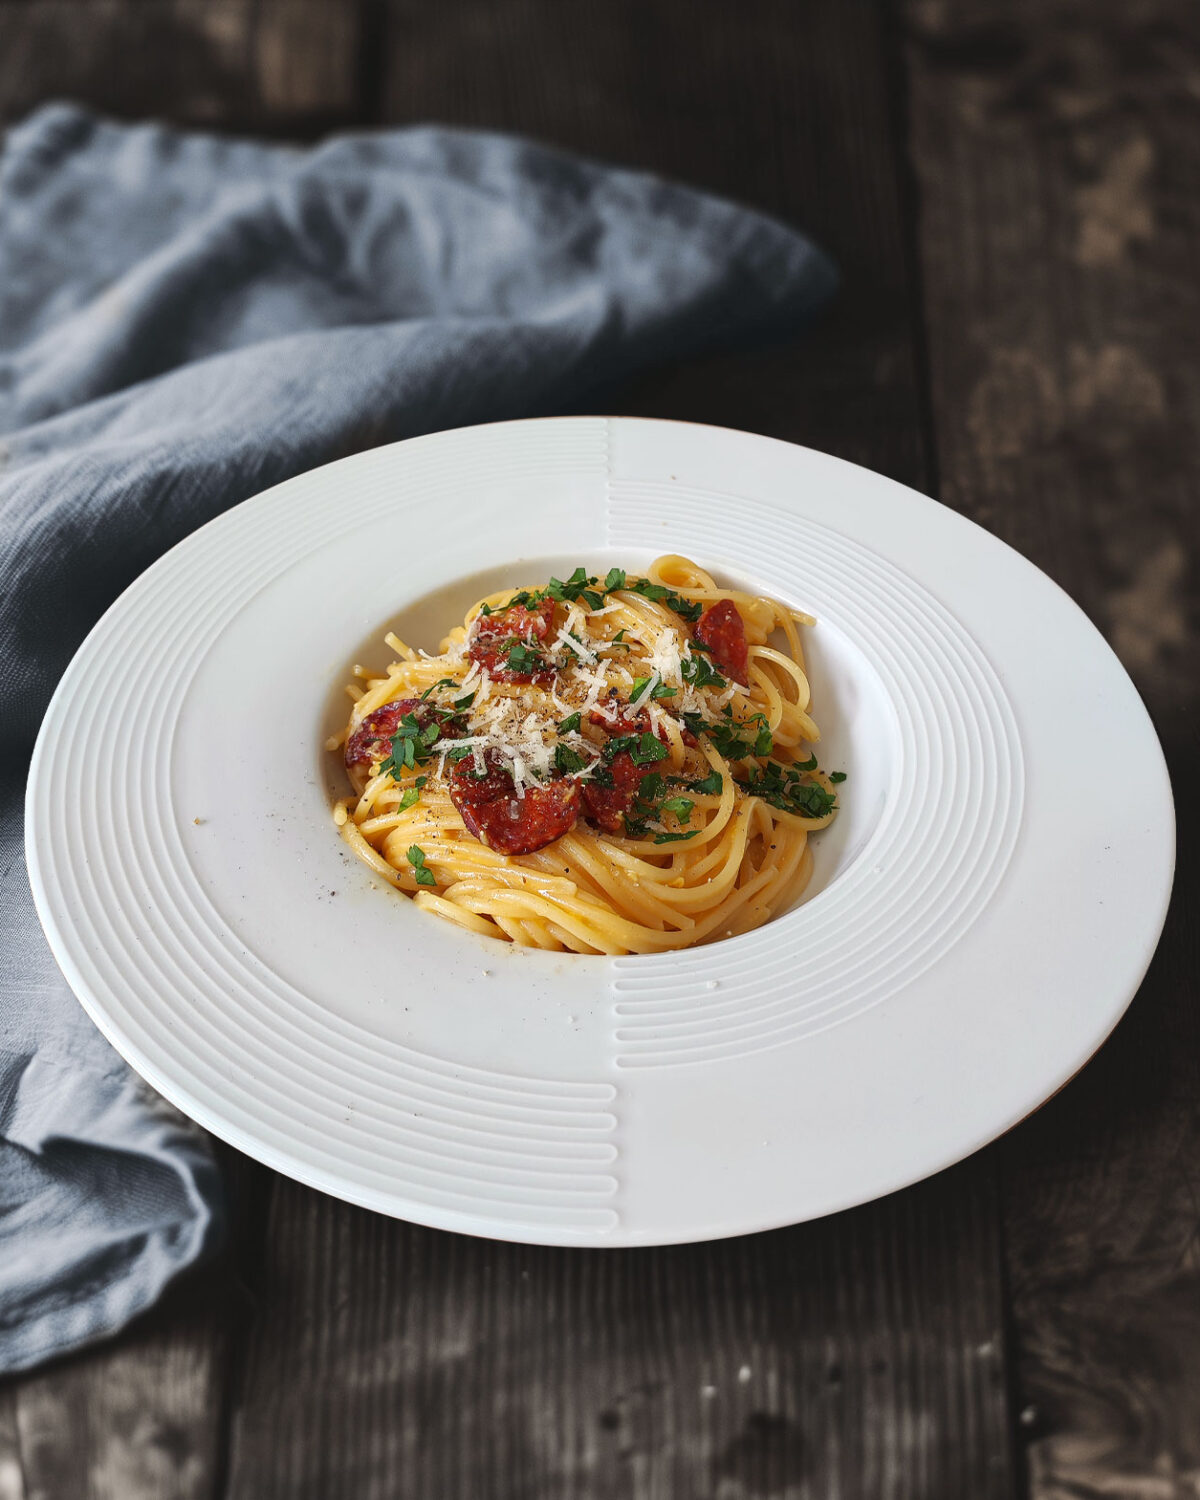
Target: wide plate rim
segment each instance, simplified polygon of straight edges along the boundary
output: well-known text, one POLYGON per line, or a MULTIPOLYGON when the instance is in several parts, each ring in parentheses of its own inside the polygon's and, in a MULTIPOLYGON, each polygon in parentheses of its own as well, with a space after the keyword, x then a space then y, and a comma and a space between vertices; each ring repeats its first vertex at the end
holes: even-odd
MULTIPOLYGON (((699 1241, 765 1230, 796 1222, 794 1213, 766 1214, 754 1222, 708 1223, 661 1238, 640 1236, 633 1227, 614 1234, 572 1233, 559 1226, 540 1233, 536 1226, 512 1227, 399 1197, 385 1203, 372 1193, 358 1191, 298 1156, 293 1156, 247 1134, 170 1077, 113 1020, 103 1003, 92 994, 55 912, 42 865, 35 815, 36 795, 51 752, 50 740, 42 733, 34 750, 27 792, 27 841, 30 879, 38 912, 58 963, 92 1020, 130 1064, 171 1102, 217 1136, 289 1176, 344 1199, 421 1224, 530 1243, 622 1246, 699 1241)), ((1009 1116, 929 1165, 927 1170, 864 1192, 851 1187, 843 1197, 816 1206, 804 1217, 817 1217, 846 1208, 941 1171, 1012 1128, 1071 1078, 1099 1048, 1125 1012, 1151 962, 1168 909, 1174 865, 1174 816, 1165 764, 1158 742, 1160 789, 1166 796, 1158 810, 1166 815, 1171 855, 1158 877, 1161 894, 1156 917, 1141 937, 1138 956, 1127 971, 1134 977, 1124 998, 1097 1011, 1094 1028, 1080 1038, 1080 1055, 1062 1070, 1052 1087, 1037 1086, 1038 1099, 1017 1102, 1009 1116)), ((910 500, 923 501, 938 517, 950 516, 1013 556, 1049 585, 1092 634, 1094 648, 1101 648, 1124 676, 1114 653, 1080 608, 1053 579, 998 538, 929 497, 852 462, 781 440, 700 423, 637 417, 561 417, 486 424, 489 429, 542 427, 548 423, 602 423, 609 427, 676 428, 772 445, 793 454, 798 451, 820 464, 832 464, 902 492, 910 500)), ((82 655, 101 626, 153 570, 167 567, 201 535, 234 523, 230 518, 272 495, 284 486, 274 486, 206 523, 161 557, 119 597, 79 648, 82 655)), ((468 427, 427 435, 368 451, 376 455, 418 444, 436 444, 480 429, 468 427)), ((296 478, 301 479, 352 465, 366 455, 352 455, 296 478)), ((53 702, 46 721, 53 720, 53 702)))

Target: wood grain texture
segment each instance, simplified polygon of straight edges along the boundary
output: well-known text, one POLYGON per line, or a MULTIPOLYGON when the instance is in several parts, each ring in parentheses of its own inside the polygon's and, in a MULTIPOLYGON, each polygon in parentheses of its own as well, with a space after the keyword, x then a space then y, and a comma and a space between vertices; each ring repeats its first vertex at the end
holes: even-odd
POLYGON ((15 1383, 0 1388, 0 1500, 27 1500, 17 1421, 17 1388, 15 1383))
POLYGON ((225 130, 310 136, 353 120, 358 83, 359 5, 335 0, 0 0, 0 123, 10 123, 47 99, 70 98, 119 117, 162 116, 181 123, 215 126, 225 130))
POLYGON ((927 479, 920 390, 914 359, 916 331, 906 262, 908 235, 898 168, 901 154, 889 82, 894 42, 873 0, 755 0, 739 6, 716 0, 645 4, 640 0, 556 4, 551 0, 457 0, 451 25, 445 10, 418 0, 389 0, 381 117, 396 124, 431 119, 526 134, 572 150, 672 176, 751 204, 813 234, 836 257, 844 277, 844 293, 817 327, 777 348, 696 360, 615 391, 597 392, 584 408, 712 422, 812 444, 921 487, 927 479))
POLYGON ((1200 1013, 1194 1003, 1200 976, 1194 922, 1200 879, 1194 848, 1200 647, 1196 618, 1197 491, 1200 486, 1200 368, 1195 357, 1200 249, 1200 11, 1172 0, 1110 5, 913 0, 909 5, 912 142, 921 195, 920 236, 943 498, 1016 545, 1068 589, 1110 638, 1151 708, 1173 769, 1182 837, 1175 903, 1156 961, 1127 1018, 1095 1062, 1061 1095, 1003 1143, 1005 1221, 1020 1358, 1018 1378, 1034 1500, 1165 1499, 1200 1493, 1200 1013))
POLYGON ((109 1344, 25 1376, 0 1393, 0 1500, 211 1500, 223 1460, 224 1403, 231 1325, 228 1283, 219 1272, 199 1276, 177 1288, 156 1311, 109 1344))
POLYGON ((594 1500, 747 1500, 751 1497, 977 1497, 1010 1495, 992 1204, 961 1170, 893 1199, 817 1224, 713 1245, 623 1252, 560 1251, 478 1241, 387 1221, 278 1180, 273 1193, 268 1255, 259 1292, 263 1313, 251 1340, 234 1429, 231 1500, 304 1500, 336 1494, 367 1500, 404 1494, 406 1500, 594 1500))

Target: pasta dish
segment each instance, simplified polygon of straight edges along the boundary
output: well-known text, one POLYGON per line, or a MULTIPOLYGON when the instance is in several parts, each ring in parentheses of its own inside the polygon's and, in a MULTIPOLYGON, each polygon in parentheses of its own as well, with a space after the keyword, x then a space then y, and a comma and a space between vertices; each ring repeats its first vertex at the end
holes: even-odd
POLYGON ((431 655, 387 635, 395 659, 383 674, 356 666, 349 723, 327 746, 341 752, 354 794, 337 802, 333 815, 354 854, 419 906, 472 931, 527 946, 586 954, 630 954, 679 949, 755 929, 799 896, 812 875, 810 836, 833 820, 840 774, 819 769, 800 632, 814 620, 769 598, 718 587, 708 574, 683 557, 665 556, 638 575, 613 568, 602 578, 578 568, 566 579, 494 593, 476 604, 431 655))

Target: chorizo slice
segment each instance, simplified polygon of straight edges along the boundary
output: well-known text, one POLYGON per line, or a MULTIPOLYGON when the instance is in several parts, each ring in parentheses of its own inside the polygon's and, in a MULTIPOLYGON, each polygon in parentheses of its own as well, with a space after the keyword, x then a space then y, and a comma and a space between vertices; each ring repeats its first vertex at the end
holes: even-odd
POLYGON ((717 667, 726 675, 744 686, 748 685, 748 650, 744 622, 736 606, 729 600, 720 600, 706 608, 702 613, 696 627, 695 638, 708 649, 717 667))
POLYGON ((560 777, 543 784, 526 786, 523 798, 517 796, 512 776, 491 750, 485 756, 485 774, 477 774, 472 757, 456 763, 450 777, 450 796, 470 834, 505 856, 534 853, 569 832, 578 818, 581 800, 579 784, 572 778, 560 777))

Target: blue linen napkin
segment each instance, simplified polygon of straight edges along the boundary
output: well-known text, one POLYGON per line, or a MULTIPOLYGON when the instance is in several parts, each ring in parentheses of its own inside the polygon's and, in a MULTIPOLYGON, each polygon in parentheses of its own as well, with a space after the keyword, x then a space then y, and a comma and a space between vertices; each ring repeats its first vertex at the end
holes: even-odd
POLYGON ((799 326, 830 294, 837 278, 828 260, 799 234, 756 213, 646 175, 608 168, 505 136, 426 127, 337 138, 311 150, 237 142, 153 125, 119 126, 67 105, 51 105, 8 133, 0 168, 0 954, 0 1372, 20 1369, 115 1330, 152 1303, 172 1276, 213 1249, 222 1235, 221 1187, 206 1138, 132 1074, 85 1017, 56 968, 35 920, 21 861, 20 789, 32 742, 55 682, 85 633, 116 595, 167 548, 223 509, 291 475, 365 447, 447 427, 552 411, 645 362, 799 326))

